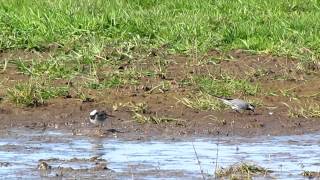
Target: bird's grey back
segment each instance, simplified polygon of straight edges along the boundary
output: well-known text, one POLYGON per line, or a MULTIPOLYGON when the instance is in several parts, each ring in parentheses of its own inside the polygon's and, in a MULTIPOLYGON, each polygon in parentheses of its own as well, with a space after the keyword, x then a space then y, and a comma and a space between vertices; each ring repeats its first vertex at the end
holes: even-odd
POLYGON ((249 105, 250 104, 246 102, 246 101, 238 99, 232 99, 234 100, 230 100, 230 103, 234 105, 239 107, 241 109, 247 109, 249 105))

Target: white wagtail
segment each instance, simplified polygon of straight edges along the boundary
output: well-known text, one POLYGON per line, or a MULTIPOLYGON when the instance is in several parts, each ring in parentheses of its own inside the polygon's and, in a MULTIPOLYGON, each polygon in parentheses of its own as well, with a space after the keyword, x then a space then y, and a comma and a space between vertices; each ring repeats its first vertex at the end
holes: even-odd
POLYGON ((239 99, 232 99, 228 98, 216 97, 219 99, 224 103, 227 105, 228 105, 234 110, 237 112, 239 112, 243 110, 250 110, 250 111, 254 112, 255 108, 255 106, 243 100, 239 99))
POLYGON ((100 131, 102 127, 104 122, 106 121, 108 117, 115 117, 113 116, 108 114, 104 111, 100 111, 94 110, 91 112, 90 113, 89 118, 91 123, 95 124, 99 124, 100 128, 100 131))

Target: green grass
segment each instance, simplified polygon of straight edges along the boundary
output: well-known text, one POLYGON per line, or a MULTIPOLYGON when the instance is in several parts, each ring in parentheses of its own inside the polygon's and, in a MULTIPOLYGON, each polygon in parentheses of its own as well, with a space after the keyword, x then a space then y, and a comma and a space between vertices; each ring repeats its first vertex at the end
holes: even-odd
POLYGON ((214 47, 227 50, 240 48, 260 52, 260 51, 293 56, 306 60, 313 60, 319 57, 320 41, 320 22, 320 2, 316 0, 299 0, 279 1, 275 0, 265 1, 259 0, 237 1, 213 1, 205 0, 200 3, 190 0, 165 0, 161 1, 153 0, 112 0, 108 1, 100 0, 46 0, 42 1, 30 0, 0 0, 0 49, 33 48, 44 50, 51 43, 55 42, 63 46, 69 46, 76 47, 88 43, 102 42, 106 43, 125 42, 141 43, 150 46, 157 46, 166 45, 171 50, 181 52, 196 48, 202 52, 214 47), (94 38, 96 42, 91 42, 94 38))
POLYGON ((39 79, 30 79, 29 82, 16 84, 14 88, 9 88, 7 93, 10 100, 18 105, 22 105, 30 107, 39 106, 44 104, 46 100, 56 97, 60 96, 64 96, 68 94, 68 87, 52 87, 46 84, 46 82, 39 82, 39 79))
MULTIPOLYGON (((178 102, 190 108, 200 110, 215 110, 217 111, 225 109, 227 107, 216 97, 233 97, 241 95, 242 96, 253 96, 257 95, 260 91, 259 85, 251 83, 244 79, 238 79, 228 76, 220 75, 216 77, 210 76, 206 76, 203 75, 199 76, 194 76, 190 78, 187 84, 188 85, 196 88, 194 93, 182 98, 177 99, 178 102)), ((254 104, 261 106, 262 103, 257 101, 253 102, 250 100, 248 101, 254 104)))
POLYGON ((143 124, 148 123, 159 124, 173 122, 181 121, 181 120, 173 118, 164 117, 160 117, 156 115, 157 116, 146 116, 142 114, 134 112, 133 119, 137 122, 143 124))
POLYGON ((209 94, 204 93, 200 93, 195 95, 194 94, 190 94, 190 96, 179 99, 177 101, 188 107, 192 109, 203 110, 221 110, 225 108, 225 106, 221 101, 215 97, 210 96, 209 94))
POLYGON ((235 94, 250 95, 256 95, 259 91, 259 86, 251 83, 249 81, 245 80, 236 79, 228 76, 222 76, 218 78, 214 78, 205 76, 198 76, 194 78, 194 85, 200 89, 198 90, 200 90, 210 95, 215 96, 227 96, 225 97, 231 96, 235 94))
POLYGON ((135 85, 139 83, 139 77, 141 76, 139 72, 133 69, 130 69, 122 72, 118 71, 115 71, 111 73, 107 73, 102 77, 103 79, 102 81, 98 81, 95 79, 86 83, 86 86, 93 89, 103 89, 114 88, 127 85, 135 85))
POLYGON ((59 79, 66 78, 66 79, 71 77, 71 75, 74 71, 71 67, 71 65, 66 61, 60 59, 60 60, 53 58, 49 58, 49 59, 43 60, 39 60, 39 59, 35 60, 31 60, 31 62, 30 62, 23 60, 17 60, 13 62, 16 66, 19 71, 29 76, 36 77, 45 76, 49 78, 50 79, 59 79))

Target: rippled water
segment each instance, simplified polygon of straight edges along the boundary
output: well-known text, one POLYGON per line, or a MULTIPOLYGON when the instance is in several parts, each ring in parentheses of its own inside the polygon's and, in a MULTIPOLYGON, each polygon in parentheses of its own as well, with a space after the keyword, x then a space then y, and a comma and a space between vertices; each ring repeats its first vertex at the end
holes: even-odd
MULTIPOLYGON (((126 141, 113 138, 92 138, 84 136, 73 136, 70 132, 56 131, 47 131, 43 132, 29 129, 11 129, 9 133, 0 139, 0 163, 8 163, 10 164, 0 166, 0 177, 5 178, 23 177, 26 178, 37 178, 44 175, 39 173, 37 167, 39 159, 55 159, 47 162, 54 167, 70 167, 74 169, 85 169, 95 165, 91 162, 78 162, 66 161, 74 158, 83 159, 88 159, 97 156, 108 161, 107 165, 112 171, 115 178, 133 178, 158 179, 156 178, 191 179, 202 178, 200 171, 200 166, 207 177, 214 178, 215 164, 217 161, 219 167, 226 167, 238 162, 253 162, 266 168, 275 171, 271 175, 276 178, 287 179, 301 179, 305 178, 301 174, 303 170, 316 171, 320 171, 320 134, 314 134, 290 136, 264 137, 247 138, 237 137, 190 139, 175 141, 161 140, 149 141, 126 141), (201 163, 199 168, 193 146, 196 150, 199 159, 201 163), (216 160, 217 154, 218 147, 218 159, 216 160)), ((89 171, 79 171, 75 176, 92 177, 89 171)), ((54 174, 47 174, 47 176, 54 176, 54 174)))

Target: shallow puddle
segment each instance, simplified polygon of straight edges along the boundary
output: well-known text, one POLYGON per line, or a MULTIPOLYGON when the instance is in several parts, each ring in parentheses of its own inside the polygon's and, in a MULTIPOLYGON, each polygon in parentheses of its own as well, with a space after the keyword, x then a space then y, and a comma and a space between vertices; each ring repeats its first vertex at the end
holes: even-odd
POLYGON ((251 162, 273 171, 271 177, 283 179, 305 179, 301 174, 304 170, 319 172, 320 168, 320 134, 314 134, 290 136, 244 138, 245 137, 231 137, 211 138, 176 140, 130 141, 122 140, 114 138, 92 138, 84 136, 73 136, 71 132, 55 131, 40 131, 28 129, 10 129, 8 133, 2 136, 0 140, 0 176, 3 178, 14 178, 18 177, 38 179, 40 177, 51 177, 55 176, 70 177, 111 177, 117 179, 127 178, 140 179, 165 179, 169 178, 176 179, 202 179, 201 168, 205 174, 206 178, 213 179, 216 164, 220 167, 227 167, 235 163, 242 162, 251 162), (39 170, 38 165, 41 160, 51 166, 51 169, 47 171, 39 170), (199 165, 195 153, 195 149, 201 164, 199 165), (104 162, 109 169, 104 168, 104 162))

